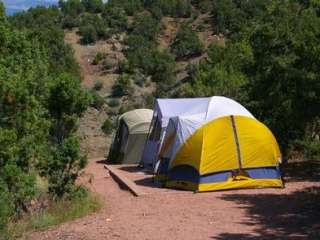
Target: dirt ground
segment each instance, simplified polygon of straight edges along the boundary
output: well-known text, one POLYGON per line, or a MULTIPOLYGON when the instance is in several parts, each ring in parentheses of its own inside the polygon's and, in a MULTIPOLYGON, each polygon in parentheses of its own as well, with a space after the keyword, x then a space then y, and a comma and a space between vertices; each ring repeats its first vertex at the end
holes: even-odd
POLYGON ((165 189, 156 187, 152 182, 152 177, 140 171, 136 168, 124 166, 120 168, 127 176, 138 184, 147 195, 140 197, 135 197, 129 192, 120 188, 100 162, 92 161, 91 160, 85 172, 92 175, 91 189, 101 195, 105 206, 98 212, 78 220, 55 227, 47 231, 30 234, 26 239, 49 240, 99 240, 106 239, 131 240, 186 239, 190 240, 213 239, 223 240, 244 239, 248 240, 269 239, 320 239, 320 180, 304 180, 292 178, 286 185, 285 189, 264 189, 242 190, 201 193, 195 194, 191 192, 165 189))

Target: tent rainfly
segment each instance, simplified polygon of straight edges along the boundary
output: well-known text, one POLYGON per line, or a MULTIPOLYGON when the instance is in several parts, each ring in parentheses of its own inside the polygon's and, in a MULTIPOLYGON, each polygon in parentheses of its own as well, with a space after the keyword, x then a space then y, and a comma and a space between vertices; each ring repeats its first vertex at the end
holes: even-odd
POLYGON ((117 131, 109 152, 108 161, 114 163, 122 163, 124 164, 139 163, 142 155, 144 145, 147 139, 149 129, 153 111, 149 109, 137 109, 125 113, 118 118, 117 127, 117 131))
MULTIPOLYGON (((270 130, 264 125, 253 117, 251 113, 236 101, 223 97, 216 96, 208 98, 182 99, 158 99, 156 105, 152 123, 152 131, 145 147, 152 142, 157 150, 152 158, 152 165, 157 167, 157 174, 156 178, 168 187, 197 191, 209 191, 238 188, 283 187, 279 168, 281 154, 276 140, 270 130)), ((145 148, 144 154, 148 152, 145 148)), ((143 160, 148 157, 144 155, 143 160)))

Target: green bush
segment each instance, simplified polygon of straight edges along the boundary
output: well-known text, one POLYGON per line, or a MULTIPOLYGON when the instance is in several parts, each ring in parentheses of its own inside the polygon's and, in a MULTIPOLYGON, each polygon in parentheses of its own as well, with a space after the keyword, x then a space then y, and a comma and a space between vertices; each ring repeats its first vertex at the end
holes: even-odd
POLYGON ((131 82, 130 75, 126 74, 121 74, 117 80, 117 83, 113 86, 112 93, 112 95, 116 97, 120 97, 125 95, 129 95, 132 89, 131 84, 131 82))
POLYGON ((160 31, 160 22, 151 15, 152 14, 147 13, 143 13, 136 16, 132 28, 132 34, 134 34, 140 36, 149 41, 155 41, 155 40, 157 36, 160 31))
POLYGON ((81 2, 87 12, 95 13, 99 13, 101 12, 103 8, 103 4, 102 0, 81 0, 81 2))
POLYGON ((111 107, 118 107, 120 105, 120 101, 117 99, 112 99, 108 101, 108 106, 111 107))
POLYGON ((132 16, 139 12, 143 10, 142 5, 142 1, 140 0, 109 0, 107 4, 107 7, 112 8, 120 7, 124 9, 127 15, 132 16))
POLYGON ((107 25, 110 29, 111 33, 119 33, 125 31, 127 28, 128 22, 127 17, 123 8, 119 7, 110 7, 108 3, 107 6, 103 11, 102 16, 102 17, 107 25))
POLYGON ((92 98, 90 106, 91 106, 98 110, 101 110, 105 103, 105 99, 99 95, 99 94, 94 91, 90 93, 92 98))
POLYGON ((189 17, 191 14, 191 5, 190 0, 145 0, 145 5, 155 16, 159 17, 163 16, 182 17, 189 17))
POLYGON ((10 218, 14 213, 14 206, 12 196, 7 187, 7 185, 0 177, 0 240, 1 238, 2 240, 1 235, 4 236, 6 235, 6 227, 8 222, 10 218))
POLYGON ((110 135, 112 132, 114 128, 114 124, 113 123, 110 119, 106 119, 101 127, 102 131, 107 135, 110 135))
POLYGON ((99 80, 97 80, 94 85, 93 89, 97 91, 101 90, 103 87, 103 82, 99 80))
POLYGON ((129 111, 134 110, 134 108, 131 104, 125 105, 122 104, 118 112, 118 115, 120 115, 124 113, 129 111))
POLYGON ((99 64, 106 56, 106 54, 102 52, 98 52, 95 56, 94 60, 93 60, 92 64, 95 65, 99 64))
POLYGON ((74 137, 69 137, 64 139, 61 143, 57 145, 52 157, 47 159, 47 165, 45 170, 48 177, 49 185, 49 192, 55 197, 61 198, 67 194, 71 194, 75 188, 74 184, 79 174, 80 170, 84 168, 87 162, 87 158, 80 154, 80 146, 78 140, 74 137))
POLYGON ((80 40, 82 44, 89 44, 94 43, 96 42, 98 38, 96 30, 94 26, 90 24, 87 25, 83 26, 82 25, 79 29, 79 33, 81 36, 81 40, 80 40))
POLYGON ((179 58, 190 57, 201 54, 203 52, 204 48, 204 47, 198 36, 191 28, 186 25, 183 25, 179 30, 173 42, 170 47, 172 52, 179 58))

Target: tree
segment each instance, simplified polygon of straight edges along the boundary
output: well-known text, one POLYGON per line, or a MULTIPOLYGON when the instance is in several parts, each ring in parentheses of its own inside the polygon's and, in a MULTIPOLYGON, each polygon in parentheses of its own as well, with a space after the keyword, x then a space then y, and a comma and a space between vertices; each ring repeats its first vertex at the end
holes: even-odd
POLYGON ((92 13, 99 13, 101 12, 103 8, 103 4, 102 0, 83 0, 81 1, 83 6, 84 6, 86 11, 92 13))
POLYGON ((134 24, 133 22, 132 30, 132 34, 139 35, 145 38, 146 40, 151 41, 155 41, 157 36, 160 31, 160 23, 154 18, 149 14, 148 14, 142 13, 144 14, 139 14, 136 18, 134 24))
POLYGON ((81 0, 70 0, 66 1, 62 0, 59 0, 59 6, 61 10, 65 16, 69 16, 73 18, 77 17, 77 16, 85 11, 85 7, 84 6, 81 2, 81 0))
POLYGON ((117 7, 111 7, 110 8, 109 3, 106 8, 103 10, 102 15, 103 18, 105 22, 110 29, 111 33, 118 33, 123 31, 127 29, 127 25, 128 25, 127 21, 127 17, 123 8, 117 7))
POLYGON ((109 0, 107 3, 107 7, 110 8, 120 8, 124 9, 126 14, 130 16, 134 16, 137 13, 143 10, 142 5, 142 1, 140 0, 109 0))
POLYGON ((170 47, 172 52, 179 58, 189 57, 201 54, 203 52, 204 48, 204 47, 198 36, 191 28, 186 25, 183 25, 179 30, 175 38, 170 47))
POLYGON ((90 24, 87 25, 83 26, 82 25, 79 29, 79 33, 82 37, 81 38, 81 42, 82 44, 86 44, 95 43, 96 42, 98 38, 96 30, 94 26, 90 24))
POLYGON ((319 44, 320 24, 320 20, 314 8, 300 9, 300 4, 288 2, 285 4, 280 4, 274 3, 269 9, 263 21, 255 30, 252 34, 250 41, 253 49, 255 61, 252 70, 253 74, 250 83, 250 98, 252 101, 253 108, 257 116, 262 119, 272 128, 281 144, 285 149, 292 140, 303 137, 307 125, 315 119, 320 114, 318 105, 320 93, 320 84, 319 86, 320 73, 318 67, 320 60, 319 44))
POLYGON ((241 42, 239 43, 228 43, 225 48, 214 44, 210 46, 208 53, 208 59, 200 63, 199 67, 194 74, 190 83, 186 85, 182 95, 190 96, 206 96, 221 95, 240 100, 245 95, 240 89, 248 83, 248 78, 245 73, 246 70, 253 61, 253 56, 251 47, 245 42, 241 42))

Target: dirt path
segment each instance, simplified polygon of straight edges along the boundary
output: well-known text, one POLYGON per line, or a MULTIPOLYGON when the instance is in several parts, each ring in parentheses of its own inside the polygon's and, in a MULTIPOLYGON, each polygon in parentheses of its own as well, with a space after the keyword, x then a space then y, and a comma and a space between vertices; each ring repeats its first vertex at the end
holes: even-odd
POLYGON ((117 183, 109 176, 101 163, 91 161, 86 170, 94 176, 92 183, 92 189, 101 195, 105 204, 102 210, 94 214, 72 222, 61 225, 45 232, 31 234, 28 239, 47 240, 75 240, 118 239, 129 240, 191 239, 217 239, 221 240, 236 239, 246 239, 250 240, 263 239, 320 239, 320 201, 319 196, 320 182, 305 181, 289 182, 285 189, 267 189, 245 190, 203 193, 195 194, 190 192, 170 190, 151 187, 151 180, 143 174, 126 169, 126 173, 132 177, 143 189, 148 195, 141 197, 134 197, 128 191, 120 189, 117 183))

